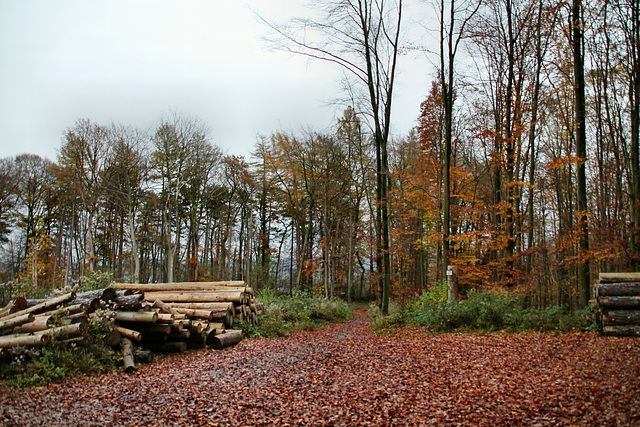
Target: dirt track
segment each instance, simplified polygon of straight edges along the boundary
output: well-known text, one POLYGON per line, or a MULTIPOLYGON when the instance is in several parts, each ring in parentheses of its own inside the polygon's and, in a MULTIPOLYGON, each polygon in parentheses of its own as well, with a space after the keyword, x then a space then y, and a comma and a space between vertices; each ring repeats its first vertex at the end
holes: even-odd
POLYGON ((109 425, 172 426, 218 425, 238 426, 265 425, 342 425, 347 426, 360 425, 640 425, 640 340, 628 338, 606 338, 594 333, 504 335, 500 334, 482 335, 466 334, 428 335, 417 329, 403 329, 390 336, 370 334, 362 314, 357 320, 311 333, 301 333, 282 340, 266 339, 246 340, 235 347, 221 351, 204 350, 165 358, 155 364, 142 366, 135 375, 116 373, 89 378, 77 378, 64 383, 23 391, 2 389, 0 396, 0 426, 105 426, 109 425))

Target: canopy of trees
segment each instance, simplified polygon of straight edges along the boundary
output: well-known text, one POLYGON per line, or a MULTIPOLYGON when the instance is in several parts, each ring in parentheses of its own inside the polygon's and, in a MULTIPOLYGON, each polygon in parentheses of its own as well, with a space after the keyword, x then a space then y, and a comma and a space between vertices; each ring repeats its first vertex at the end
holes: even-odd
POLYGON ((61 287, 98 270, 113 271, 118 280, 137 282, 217 280, 245 280, 257 288, 269 287, 288 292, 307 290, 355 298, 382 297, 380 273, 389 274, 395 296, 419 292, 443 280, 447 265, 458 265, 461 294, 473 288, 509 289, 523 293, 533 305, 585 305, 585 289, 578 279, 582 273, 592 277, 599 272, 640 269, 640 164, 638 151, 640 98, 640 6, 637 0, 560 3, 543 0, 439 2, 440 68, 423 101, 414 131, 388 142, 388 165, 380 169, 380 126, 354 101, 329 131, 278 132, 260 138, 250 159, 224 155, 211 141, 210 130, 199 119, 170 112, 148 131, 125 126, 98 124, 84 118, 65 131, 55 163, 31 153, 0 160, 0 279, 6 283, 27 283, 42 289, 61 287), (579 75, 584 77, 584 112, 580 108, 579 75), (380 257, 388 257, 391 269, 384 268, 380 257), (382 173, 386 194, 379 194, 382 173), (380 227, 384 213, 389 228, 380 227))

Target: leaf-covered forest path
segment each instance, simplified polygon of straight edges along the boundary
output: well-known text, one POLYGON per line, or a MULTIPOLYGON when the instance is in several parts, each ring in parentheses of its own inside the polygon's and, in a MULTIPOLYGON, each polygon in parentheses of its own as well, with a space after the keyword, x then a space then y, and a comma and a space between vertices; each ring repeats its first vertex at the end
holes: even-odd
POLYGON ((609 338, 593 333, 537 334, 457 334, 429 335, 418 329, 393 330, 392 335, 377 335, 369 332, 364 312, 355 320, 309 333, 298 333, 287 339, 248 339, 233 347, 222 351, 202 350, 187 354, 168 356, 153 364, 140 366, 137 373, 130 375, 118 372, 100 376, 69 379, 63 383, 28 390, 0 389, 0 425, 11 426, 41 425, 46 426, 185 426, 214 425, 243 426, 266 425, 334 426, 377 425, 384 426, 433 425, 640 425, 640 340, 631 338, 609 338))

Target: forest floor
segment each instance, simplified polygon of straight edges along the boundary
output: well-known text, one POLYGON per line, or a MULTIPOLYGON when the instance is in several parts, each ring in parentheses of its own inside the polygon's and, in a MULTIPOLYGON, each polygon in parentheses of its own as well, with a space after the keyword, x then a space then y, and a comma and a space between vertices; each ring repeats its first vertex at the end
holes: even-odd
POLYGON ((141 365, 135 374, 129 375, 119 372, 93 377, 71 378, 62 383, 24 390, 0 388, 0 426, 108 426, 112 425, 177 426, 253 426, 264 425, 335 426, 372 425, 380 426, 431 425, 598 425, 640 425, 640 339, 603 337, 594 332, 507 334, 428 334, 417 328, 394 329, 383 335, 371 333, 363 311, 357 319, 309 333, 298 333, 286 339, 250 339, 223 351, 200 350, 180 355, 169 355, 150 365, 141 365))

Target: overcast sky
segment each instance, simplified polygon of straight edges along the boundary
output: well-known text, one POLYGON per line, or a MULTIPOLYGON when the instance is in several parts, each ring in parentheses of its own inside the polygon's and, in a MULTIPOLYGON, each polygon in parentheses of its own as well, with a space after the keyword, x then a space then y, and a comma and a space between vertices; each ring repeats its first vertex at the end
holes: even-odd
MULTIPOLYGON (((331 102, 340 96, 340 70, 334 66, 269 50, 262 38, 269 31, 255 19, 253 8, 269 19, 283 21, 292 16, 304 16, 303 0, 77 0, 0 0, 0 157, 32 152, 55 161, 63 132, 82 117, 100 124, 120 123, 148 129, 169 109, 202 119, 211 129, 212 140, 227 153, 248 156, 254 145, 258 134, 267 135, 280 130, 295 132, 308 127, 321 131, 327 129, 342 110, 330 107, 331 102)), ((426 95, 432 71, 423 54, 409 54, 402 57, 393 121, 395 135, 404 135, 415 125, 420 103, 426 95)))

